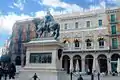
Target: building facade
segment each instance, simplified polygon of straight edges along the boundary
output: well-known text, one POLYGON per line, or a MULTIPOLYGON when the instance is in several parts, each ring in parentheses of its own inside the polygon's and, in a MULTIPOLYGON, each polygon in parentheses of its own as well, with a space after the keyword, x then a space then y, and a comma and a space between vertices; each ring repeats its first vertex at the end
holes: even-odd
POLYGON ((36 28, 35 30, 35 24, 31 21, 33 20, 26 20, 22 21, 16 21, 16 22, 13 27, 12 32, 11 40, 9 48, 9 54, 11 55, 11 59, 14 63, 15 62, 16 65, 22 65, 20 64, 24 61, 21 61, 25 59, 22 59, 26 57, 25 56, 26 49, 23 44, 23 43, 28 42, 32 39, 36 37, 36 31, 35 33, 36 28))
POLYGON ((107 10, 106 13, 108 18, 109 24, 108 25, 108 29, 109 35, 108 35, 110 42, 110 51, 111 53, 109 54, 112 54, 111 59, 111 65, 112 71, 115 71, 117 66, 117 61, 118 57, 120 57, 119 53, 118 55, 120 48, 120 8, 116 9, 107 10))
MULTIPOLYGON (((118 48, 117 46, 117 50, 111 50, 111 47, 116 47, 119 43, 118 41, 116 44, 116 39, 114 39, 114 37, 112 37, 111 30, 112 29, 111 25, 109 18, 111 14, 111 13, 108 12, 112 10, 99 10, 95 12, 89 12, 82 14, 78 13, 66 14, 58 15, 60 16, 55 16, 55 20, 60 24, 60 40, 63 44, 64 42, 64 49, 63 54, 61 59, 62 61, 62 68, 68 72, 70 71, 70 66, 73 66, 73 71, 75 71, 76 63, 78 59, 79 65, 79 71, 83 72, 87 72, 92 73, 93 71, 94 70, 98 72, 102 72, 109 73, 113 71, 116 71, 116 66, 117 60, 120 54, 119 47, 118 48)), ((13 34, 11 35, 14 35, 14 33, 17 33, 17 35, 12 37, 12 38, 15 43, 12 44, 14 44, 14 48, 10 47, 14 50, 11 51, 16 51, 17 49, 17 52, 13 52, 11 53, 13 58, 12 57, 13 61, 15 61, 15 59, 18 55, 21 58, 22 64, 25 59, 23 56, 25 57, 25 49, 23 46, 22 49, 15 46, 23 45, 21 44, 24 42, 26 42, 34 38, 36 38, 36 29, 35 24, 31 21, 33 20, 27 20, 25 21, 17 21, 14 26, 13 29, 13 34), (20 34, 21 32, 21 35, 19 34, 18 33, 20 27, 22 28, 20 34), (30 24, 30 30, 31 32, 28 31, 28 24, 30 24), (15 56, 13 57, 13 55, 17 55, 15 58, 15 56), (28 34, 30 38, 28 39, 28 34)), ((119 11, 114 15, 118 14, 117 19, 120 19, 119 17, 120 17, 119 11)), ((117 37, 117 40, 120 40, 120 38, 117 34, 117 36, 113 35, 115 36, 115 38, 117 37)), ((116 23, 117 27, 118 28, 119 28, 119 24, 120 23, 116 23)), ((118 32, 119 34, 119 29, 118 29, 117 29, 116 33, 118 32)))

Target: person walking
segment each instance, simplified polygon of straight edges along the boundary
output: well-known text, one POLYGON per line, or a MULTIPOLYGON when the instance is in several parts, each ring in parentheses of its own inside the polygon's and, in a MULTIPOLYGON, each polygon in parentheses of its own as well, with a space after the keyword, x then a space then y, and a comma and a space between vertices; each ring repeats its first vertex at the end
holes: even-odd
POLYGON ((16 68, 14 64, 15 63, 11 63, 9 66, 9 79, 15 79, 16 68))
POLYGON ((3 68, 4 76, 4 80, 7 80, 8 72, 8 65, 6 63, 5 66, 3 68))
POLYGON ((78 79, 79 80, 83 80, 83 77, 80 75, 78 79))
POLYGON ((0 67, 0 80, 2 79, 3 74, 3 70, 1 66, 0 67))
POLYGON ((36 72, 32 78, 35 80, 39 79, 40 80, 37 75, 36 72))

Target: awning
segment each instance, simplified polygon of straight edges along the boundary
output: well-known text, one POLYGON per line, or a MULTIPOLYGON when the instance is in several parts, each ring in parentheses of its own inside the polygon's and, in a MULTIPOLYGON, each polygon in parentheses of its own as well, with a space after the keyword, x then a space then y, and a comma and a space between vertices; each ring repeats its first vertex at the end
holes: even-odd
POLYGON ((92 42, 92 39, 86 39, 85 42, 92 42))
POLYGON ((73 42, 77 41, 79 42, 83 41, 79 38, 75 38, 73 42))
POLYGON ((104 37, 98 37, 97 41, 98 39, 98 41, 103 40, 105 40, 104 37))

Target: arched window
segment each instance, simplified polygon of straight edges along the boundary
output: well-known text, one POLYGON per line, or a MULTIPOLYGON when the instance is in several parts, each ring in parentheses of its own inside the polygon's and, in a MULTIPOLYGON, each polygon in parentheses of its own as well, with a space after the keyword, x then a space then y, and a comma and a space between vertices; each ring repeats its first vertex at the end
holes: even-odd
POLYGON ((99 44, 99 48, 103 48, 104 46, 104 38, 99 38, 98 40, 99 44))
POLYGON ((90 49, 92 45, 91 44, 92 41, 89 39, 87 39, 86 42, 87 50, 89 47, 90 49))
POLYGON ((74 41, 75 47, 79 47, 79 41, 77 39, 74 41))
POLYGON ((62 68, 67 71, 68 74, 70 71, 70 57, 68 55, 64 55, 62 58, 62 68))

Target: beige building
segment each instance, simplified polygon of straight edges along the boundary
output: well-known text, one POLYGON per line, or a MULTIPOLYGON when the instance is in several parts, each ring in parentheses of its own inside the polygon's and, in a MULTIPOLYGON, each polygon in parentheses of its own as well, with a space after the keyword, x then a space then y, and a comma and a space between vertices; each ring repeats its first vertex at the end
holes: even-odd
MULTIPOLYGON (((64 43, 64 51, 61 59, 62 61, 62 67, 69 72, 70 70, 70 66, 73 66, 73 70, 75 71, 76 63, 78 59, 79 65, 79 71, 83 72, 87 72, 92 73, 92 71, 102 72, 109 73, 115 71, 116 71, 117 65, 116 67, 117 60, 119 56, 117 56, 114 54, 120 55, 120 51, 118 50, 117 52, 111 51, 110 44, 110 37, 107 35, 111 34, 109 32, 108 25, 109 27, 108 14, 105 12, 108 10, 99 10, 92 12, 88 12, 80 14, 79 12, 68 14, 64 14, 57 16, 54 17, 56 20, 60 25, 60 41, 64 43), (113 62, 115 63, 110 63, 113 62)), ((36 29, 34 24, 32 29, 36 29)), ((20 23, 19 21, 16 23, 20 23)), ((27 25, 30 23, 26 23, 27 25)), ((35 34, 34 32, 35 30, 32 32, 35 34)), ((22 61, 24 61, 22 57, 22 61)), ((35 37, 34 35, 33 39, 35 37)), ((16 59, 14 58, 13 58, 14 60, 16 59)), ((23 22, 25 22, 24 20, 23 22)), ((25 25, 24 27, 26 27, 25 25)), ((23 54, 22 52, 21 54, 23 54)))
POLYGON ((85 72, 87 72, 89 70, 91 72, 94 70, 96 70, 100 72, 106 72, 111 71, 109 60, 110 59, 109 50, 109 37, 105 36, 108 35, 108 22, 105 11, 98 10, 96 13, 88 12, 90 13, 85 13, 82 15, 78 13, 73 13, 73 14, 69 16, 69 14, 64 16, 65 15, 60 15, 64 17, 61 17, 58 22, 60 23, 61 27, 61 31, 60 40, 65 44, 63 58, 63 68, 69 71, 70 65, 73 65, 73 70, 75 70, 76 62, 78 59, 79 63, 79 67, 80 71, 85 72), (95 64, 95 67, 92 65, 95 64), (98 62, 95 62, 96 61, 98 62), (96 69, 97 68, 99 69, 96 69))

